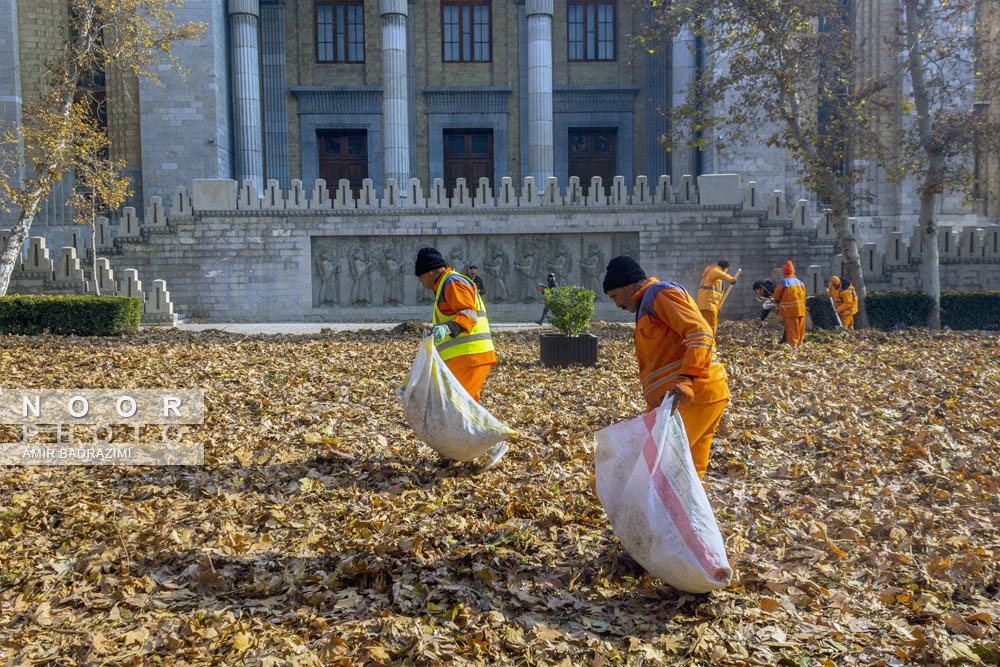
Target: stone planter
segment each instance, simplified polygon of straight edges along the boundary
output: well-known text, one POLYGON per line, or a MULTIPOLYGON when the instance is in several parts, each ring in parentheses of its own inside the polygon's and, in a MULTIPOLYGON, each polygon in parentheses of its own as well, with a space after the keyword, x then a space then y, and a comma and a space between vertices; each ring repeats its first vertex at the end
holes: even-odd
POLYGON ((568 336, 564 334, 540 334, 540 352, 542 364, 547 367, 557 367, 578 364, 585 366, 594 366, 597 361, 597 336, 592 334, 582 334, 575 336, 568 336))

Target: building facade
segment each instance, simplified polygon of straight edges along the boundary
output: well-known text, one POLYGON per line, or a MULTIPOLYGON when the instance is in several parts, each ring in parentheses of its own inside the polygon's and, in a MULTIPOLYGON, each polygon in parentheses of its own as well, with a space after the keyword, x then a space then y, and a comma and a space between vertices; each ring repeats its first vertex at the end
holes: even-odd
MULTIPOLYGON (((273 178, 284 192, 295 178, 309 186, 320 177, 332 187, 345 178, 357 193, 366 177, 380 194, 391 177, 405 194, 405 181, 415 176, 428 186, 440 177, 449 193, 460 177, 471 185, 486 177, 495 189, 504 175, 518 182, 531 175, 540 190, 549 175, 564 183, 574 175, 585 185, 597 175, 608 185, 616 174, 631 184, 641 174, 655 182, 658 176, 733 172, 758 182, 761 191, 783 190, 790 205, 807 194, 795 183, 796 165, 779 149, 758 145, 665 152, 660 141, 670 130, 665 112, 685 99, 688 84, 702 56, 693 39, 683 34, 673 42, 634 47, 645 15, 626 0, 188 0, 177 19, 202 22, 207 30, 196 40, 175 44, 174 54, 188 71, 183 77, 163 66, 159 85, 109 72, 99 93, 107 98, 107 119, 115 156, 126 160, 135 195, 129 203, 142 212, 154 196, 167 200, 178 186, 199 178, 250 180, 259 194, 273 178)), ((37 97, 47 55, 58 47, 66 8, 61 0, 0 0, 0 120, 17 120, 21 102, 37 97)), ((888 184, 873 164, 866 185, 876 197, 859 212, 865 241, 881 241, 890 230, 908 232, 917 213, 913 184, 888 184)), ((875 72, 885 68, 882 34, 892 23, 892 0, 856 0, 857 29, 868 34, 866 58, 875 72)), ((65 202, 73 182, 67 177, 58 186, 35 224, 62 227, 72 224, 65 202)), ((964 225, 999 215, 995 205, 970 206, 953 197, 941 202, 941 213, 964 225)))

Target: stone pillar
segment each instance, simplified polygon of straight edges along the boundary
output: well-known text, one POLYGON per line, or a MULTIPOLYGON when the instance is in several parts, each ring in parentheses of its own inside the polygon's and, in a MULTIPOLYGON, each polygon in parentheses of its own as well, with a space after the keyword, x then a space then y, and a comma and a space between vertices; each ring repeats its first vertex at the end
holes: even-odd
MULTIPOLYGON (((645 91, 646 99, 644 111, 645 115, 645 174, 655 183, 660 175, 670 175, 670 153, 661 148, 661 138, 668 136, 670 130, 668 117, 670 102, 669 75, 669 56, 670 42, 666 39, 657 39, 650 46, 652 53, 648 49, 644 59, 645 73, 645 91)), ((645 13, 645 19, 651 22, 655 11, 651 6, 645 13)), ((684 174, 676 174, 678 178, 684 174)))
MULTIPOLYGON (((0 0, 0 53, 8 54, 0 63, 0 126, 11 124, 20 124, 22 99, 19 56, 17 0, 0 0)), ((0 226, 10 227, 16 219, 16 211, 5 213, 0 209, 0 226)), ((19 184, 23 176, 22 169, 18 166, 13 176, 19 184)))
MULTIPOLYGON (((674 38, 672 51, 671 108, 677 108, 687 103, 687 96, 688 88, 695 76, 696 64, 696 41, 694 35, 689 28, 685 28, 674 38)), ((686 144, 691 136, 675 136, 676 145, 671 154, 671 173, 676 181, 685 174, 694 174, 694 167, 691 148, 686 144)))
POLYGON ((261 0, 262 100, 263 136, 265 151, 265 178, 278 180, 283 190, 287 190, 290 185, 288 146, 287 93, 285 43, 285 0, 261 0))
POLYGON ((553 11, 553 0, 526 0, 526 8, 528 39, 528 174, 534 178, 535 183, 545 183, 554 173, 553 138, 552 29, 553 11))
POLYGON ((407 0, 379 0, 379 10, 382 21, 382 39, 384 80, 383 85, 383 122, 384 182, 391 178, 395 180, 398 188, 405 187, 410 178, 408 89, 407 82, 407 27, 408 5, 407 0))
POLYGON ((263 163, 260 72, 259 67, 259 41, 258 34, 260 10, 258 0, 229 0, 229 12, 231 31, 231 62, 233 77, 234 133, 236 141, 235 166, 238 181, 252 180, 260 192, 263 188, 263 163))

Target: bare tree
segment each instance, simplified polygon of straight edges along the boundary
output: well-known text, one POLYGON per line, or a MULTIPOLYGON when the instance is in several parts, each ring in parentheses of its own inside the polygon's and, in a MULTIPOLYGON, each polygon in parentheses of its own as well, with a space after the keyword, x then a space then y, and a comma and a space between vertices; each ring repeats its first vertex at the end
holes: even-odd
POLYGON ((704 44, 704 66, 696 69, 688 89, 687 102, 671 110, 673 136, 667 139, 667 148, 677 147, 680 136, 690 136, 689 145, 698 149, 706 148, 710 137, 718 137, 716 147, 757 142, 787 150, 799 165, 798 181, 815 194, 830 211, 839 249, 846 259, 846 269, 859 297, 858 326, 867 326, 864 279, 857 244, 847 222, 857 201, 866 195, 858 189, 862 174, 853 168, 856 147, 874 143, 874 124, 869 121, 875 106, 884 102, 877 94, 883 83, 859 75, 859 47, 847 5, 839 0, 687 0, 677 4, 651 0, 648 20, 638 43, 650 49, 687 31, 704 44))
POLYGON ((75 140, 73 166, 76 182, 76 188, 68 203, 74 209, 74 222, 90 226, 91 244, 91 271, 94 293, 100 296, 100 289, 97 270, 98 246, 96 237, 98 213, 109 213, 121 206, 129 195, 129 179, 123 175, 126 162, 110 159, 109 154, 110 143, 105 130, 95 123, 87 128, 82 128, 75 140))
POLYGON ((62 47, 47 67, 43 90, 37 102, 23 106, 22 123, 5 128, 0 139, 0 202, 17 208, 18 217, 0 257, 0 295, 6 294, 14 264, 41 204, 50 193, 54 183, 86 161, 78 152, 82 138, 93 132, 92 101, 87 94, 87 83, 95 73, 112 69, 160 83, 155 68, 164 59, 176 71, 183 71, 171 53, 172 42, 197 37, 206 27, 202 24, 175 24, 175 9, 182 6, 182 0, 70 0, 62 47), (22 169, 26 176, 18 178, 22 169))
POLYGON ((935 210, 940 196, 949 191, 964 194, 969 201, 987 194, 991 186, 975 168, 977 151, 982 156, 995 155, 1000 148, 1000 122, 996 103, 1000 89, 1000 61, 996 36, 1000 23, 1000 13, 996 0, 901 0, 893 43, 901 71, 888 73, 902 83, 900 111, 893 119, 892 144, 881 146, 894 181, 901 182, 909 175, 918 179, 919 208, 918 223, 922 238, 921 277, 923 292, 934 301, 927 323, 930 328, 940 329, 940 280, 937 218, 935 210))

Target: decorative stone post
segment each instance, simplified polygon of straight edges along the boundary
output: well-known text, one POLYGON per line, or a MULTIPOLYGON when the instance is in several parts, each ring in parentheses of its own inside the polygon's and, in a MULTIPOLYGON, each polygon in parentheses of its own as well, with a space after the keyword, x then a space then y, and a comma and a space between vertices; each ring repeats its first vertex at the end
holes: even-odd
POLYGON ((552 40, 553 0, 526 0, 526 9, 528 40, 528 170, 535 183, 545 183, 553 174, 553 125, 552 40))
POLYGON ((231 43, 232 77, 236 148, 236 162, 237 179, 241 181, 251 179, 259 191, 263 191, 263 170, 261 92, 259 65, 259 41, 258 34, 260 10, 258 0, 229 0, 229 11, 231 30, 231 43))
POLYGON ((410 180, 408 91, 407 86, 407 25, 408 5, 407 0, 379 0, 379 10, 382 21, 382 38, 384 80, 383 85, 383 119, 384 183, 393 178, 399 188, 405 187, 410 180))

